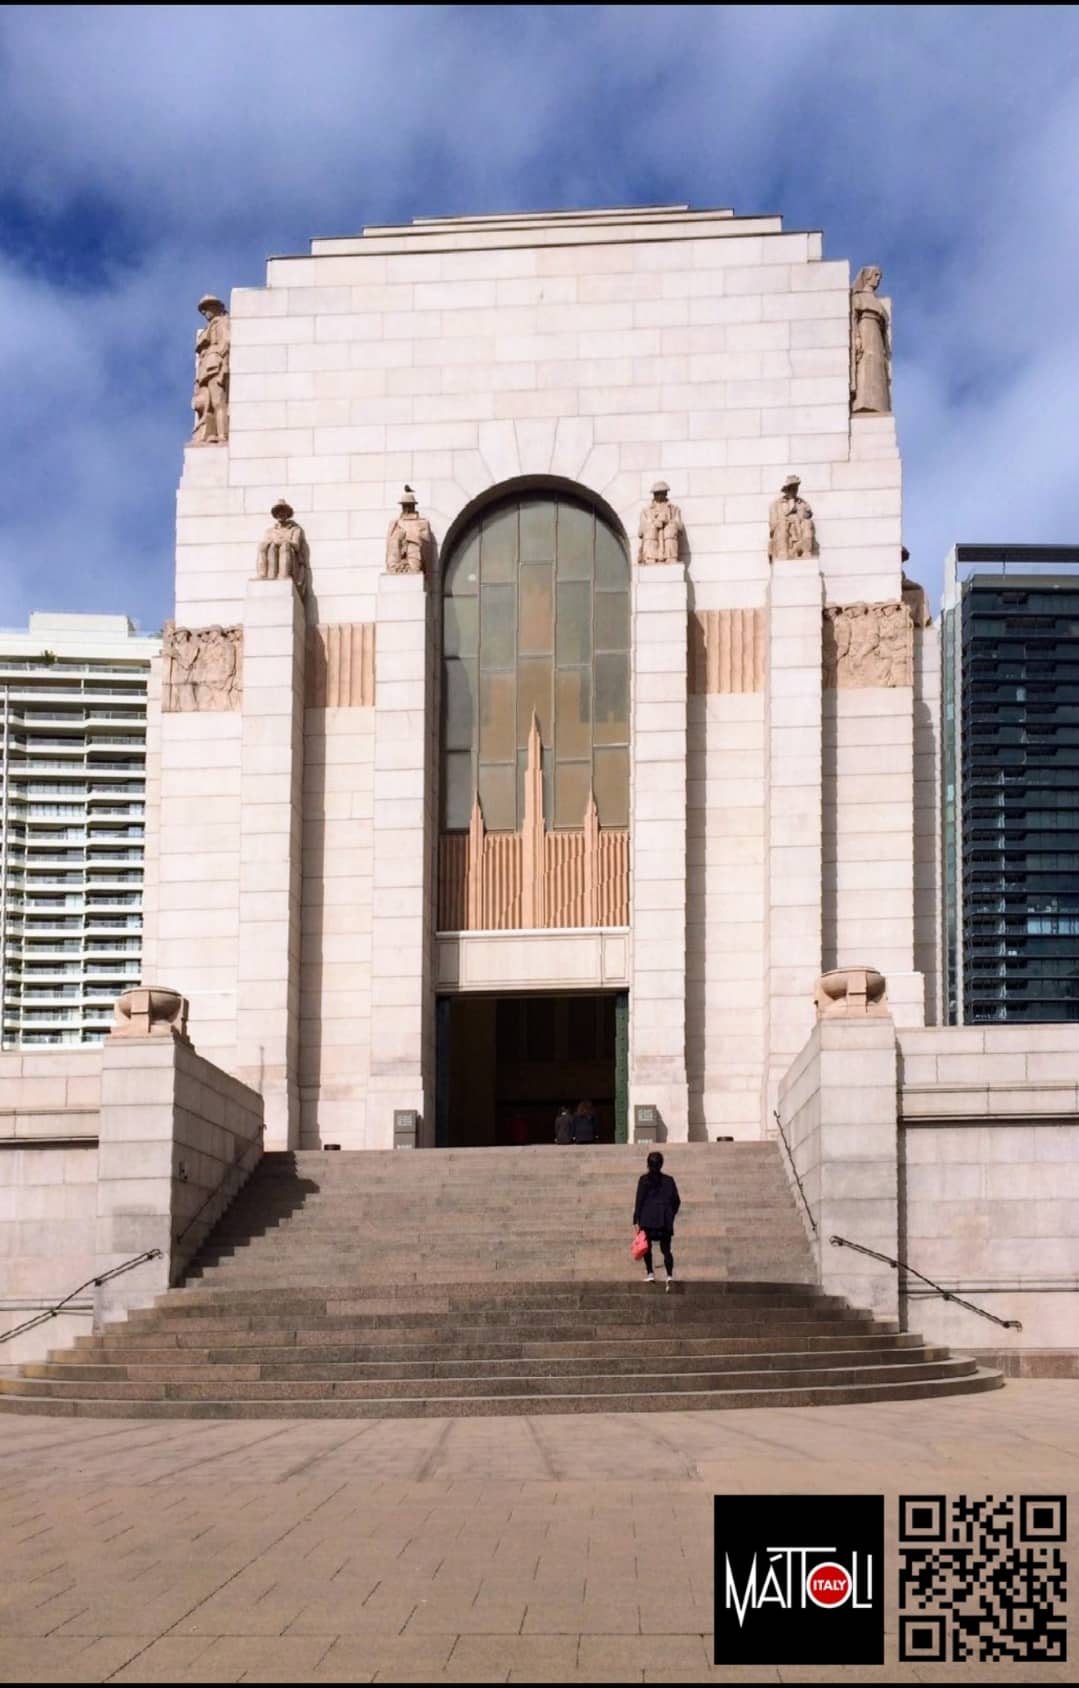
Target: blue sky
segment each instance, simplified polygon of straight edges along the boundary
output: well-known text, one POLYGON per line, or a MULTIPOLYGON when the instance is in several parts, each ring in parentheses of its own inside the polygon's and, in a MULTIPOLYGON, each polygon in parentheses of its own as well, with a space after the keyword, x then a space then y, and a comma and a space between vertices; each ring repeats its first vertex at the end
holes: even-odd
POLYGON ((10 6, 0 13, 0 362, 6 509, 0 546, 0 623, 17 626, 33 608, 127 612, 152 631, 171 612, 174 494, 188 432, 194 301, 204 292, 261 284, 268 254, 303 251, 310 237, 429 214, 677 201, 783 215, 788 228, 823 228, 826 256, 880 264, 894 305, 896 404, 905 469, 905 530, 914 572, 937 597, 943 556, 955 539, 1079 542, 1075 500, 1079 371, 1079 10, 1069 7, 88 7, 10 6))

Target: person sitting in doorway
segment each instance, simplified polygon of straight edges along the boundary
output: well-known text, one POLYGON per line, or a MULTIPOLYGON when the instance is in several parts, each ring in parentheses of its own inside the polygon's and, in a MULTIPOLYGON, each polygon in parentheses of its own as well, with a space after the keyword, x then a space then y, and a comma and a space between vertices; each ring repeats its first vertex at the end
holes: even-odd
POLYGON ((583 1099, 577 1107, 574 1119, 574 1135, 573 1140, 578 1144, 594 1144, 596 1140, 596 1119, 592 1102, 583 1099))
POLYGON ((567 1104, 563 1103, 556 1117, 555 1124, 555 1143, 563 1145, 574 1143, 574 1116, 570 1111, 567 1104))

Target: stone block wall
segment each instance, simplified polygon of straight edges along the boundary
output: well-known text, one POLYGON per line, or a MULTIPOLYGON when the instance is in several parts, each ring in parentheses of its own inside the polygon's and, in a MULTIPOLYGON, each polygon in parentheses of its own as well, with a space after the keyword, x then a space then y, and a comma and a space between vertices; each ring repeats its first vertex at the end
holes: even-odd
POLYGON ((1063 1025, 896 1029, 890 1017, 820 1021, 780 1086, 779 1110, 812 1217, 822 1284, 861 1305, 898 1315, 904 1327, 963 1352, 973 1352, 1017 1375, 1079 1376, 1079 1027, 1063 1025), (833 1231, 903 1262, 941 1287, 1001 1320, 1019 1320, 1022 1330, 1006 1328, 904 1274, 828 1244, 833 1231))
POLYGON ((956 1306, 911 1290, 909 1318, 935 1339, 1004 1359, 1016 1355, 1015 1368, 1045 1375, 1079 1375, 1079 1025, 1047 1024, 905 1030, 901 1032, 901 1183, 909 1261, 943 1285, 1002 1318, 1021 1320, 1023 1331, 1004 1330, 956 1306))
POLYGON ((821 1287, 885 1318, 895 1318, 899 1303, 898 1277, 891 1267, 829 1240, 835 1234, 894 1259, 898 1253, 898 1197, 895 1027, 890 1017, 819 1021, 779 1088, 778 1109, 816 1229, 806 1226, 816 1253, 821 1287))
POLYGON ((254 1091, 197 1054, 190 1046, 170 1036, 108 1038, 102 1050, 96 1218, 96 1269, 101 1272, 150 1249, 159 1249, 162 1257, 108 1282, 96 1292, 97 1318, 115 1318, 133 1306, 146 1305, 173 1282, 263 1154, 264 1100, 254 1091))
POLYGON ((95 1275, 151 1248, 160 1248, 162 1259, 145 1263, 96 1290, 89 1286, 63 1314, 0 1346, 0 1373, 71 1342, 101 1319, 145 1303, 175 1280, 262 1154, 263 1099, 180 1040, 159 1035, 111 1037, 98 1048, 0 1054, 0 1334, 62 1300, 95 1275))
MULTIPOLYGON (((69 1293, 94 1274, 98 1115, 100 1094, 100 1049, 56 1053, 43 1051, 0 1053, 0 1333, 9 1330, 69 1293)), ((47 1330, 49 1345, 61 1346, 89 1330, 92 1318, 93 1290, 87 1290, 72 1309, 34 1332, 0 1345, 0 1372, 12 1370, 17 1362, 37 1357, 44 1349, 42 1330, 47 1330)))
POLYGON ((373 832, 375 719, 373 707, 307 707, 305 719, 303 819, 303 932, 299 1075, 301 1102, 301 1144, 313 1148, 326 1141, 350 1150, 365 1146, 366 1097, 370 1058, 372 1002, 371 957, 374 855, 373 832))

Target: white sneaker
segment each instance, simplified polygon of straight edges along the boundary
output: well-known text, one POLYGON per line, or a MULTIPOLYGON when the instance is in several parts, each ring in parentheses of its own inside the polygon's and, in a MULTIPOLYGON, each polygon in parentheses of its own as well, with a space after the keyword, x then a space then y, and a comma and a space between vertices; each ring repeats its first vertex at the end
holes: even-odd
POLYGON ((655 1283, 655 1278, 654 1274, 650 1273, 646 1274, 645 1283, 655 1283))
POLYGON ((672 1286, 673 1280, 673 1275, 668 1275, 665 1286, 665 1290, 669 1292, 672 1286))

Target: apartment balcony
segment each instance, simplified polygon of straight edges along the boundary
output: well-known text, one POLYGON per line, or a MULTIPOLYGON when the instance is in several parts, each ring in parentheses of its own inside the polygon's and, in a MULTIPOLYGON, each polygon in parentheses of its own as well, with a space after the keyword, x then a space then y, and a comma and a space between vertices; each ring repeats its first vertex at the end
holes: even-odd
POLYGON ((84 726, 84 717, 80 710, 51 711, 33 708, 29 710, 24 708, 13 712, 10 718, 14 728, 30 733, 40 731, 48 733, 57 731, 62 728, 69 728, 81 734, 84 726))
POLYGON ((36 1045, 40 1046, 49 1045, 76 1046, 83 1041, 77 1028, 69 1032, 41 1031, 29 1031, 19 1037, 18 1044, 30 1046, 36 1045))
MULTIPOLYGON (((111 690, 107 692, 92 692, 79 685, 70 683, 70 677, 65 675, 62 681, 53 680, 51 676, 42 675, 27 683, 25 675, 11 681, 9 685, 9 701, 14 710, 25 709, 45 702, 80 705, 89 710, 91 720, 104 718, 100 706, 119 704, 145 704, 146 676, 132 685, 132 690, 111 690)), ((54 721, 65 720, 65 716, 58 711, 51 716, 54 721)), ((0 668, 0 682, 7 678, 0 668)), ((38 712, 37 719, 49 718, 38 712)), ((79 723, 80 731, 84 724, 81 719, 79 723)))
POLYGON ((77 984, 64 984, 53 987, 35 985, 26 987, 20 992, 8 991, 5 996, 6 1001, 14 1001, 34 1007, 51 1005, 61 1003, 79 1003, 83 995, 81 987, 77 984))
MULTIPOLYGON (((48 835, 36 834, 32 840, 30 861, 43 859, 37 853, 42 850, 51 849, 61 844, 70 843, 84 844, 85 832, 83 827, 58 830, 48 835)), ((74 859, 82 860, 82 856, 80 851, 74 859)), ((19 859, 27 860, 25 853, 19 859)))
POLYGON ((77 981, 81 974, 81 952, 73 955, 65 955, 57 959, 44 955, 36 954, 17 971, 8 970, 6 990, 16 992, 39 985, 63 984, 77 981))
POLYGON ((75 756, 81 756, 84 752, 84 747, 79 738, 54 739, 32 736, 28 738, 15 737, 10 742, 8 750, 35 757, 40 757, 51 752, 61 752, 75 756))
MULTIPOLYGON (((6 952, 9 959, 24 962, 24 977, 26 977, 25 964, 31 962, 47 967, 53 965, 62 970, 64 963, 73 962, 76 970, 81 966, 82 945, 77 943, 73 949, 67 951, 56 944, 46 943, 24 950, 21 944, 17 945, 9 944, 6 952)), ((32 975, 38 979, 41 975, 36 972, 32 975)))

